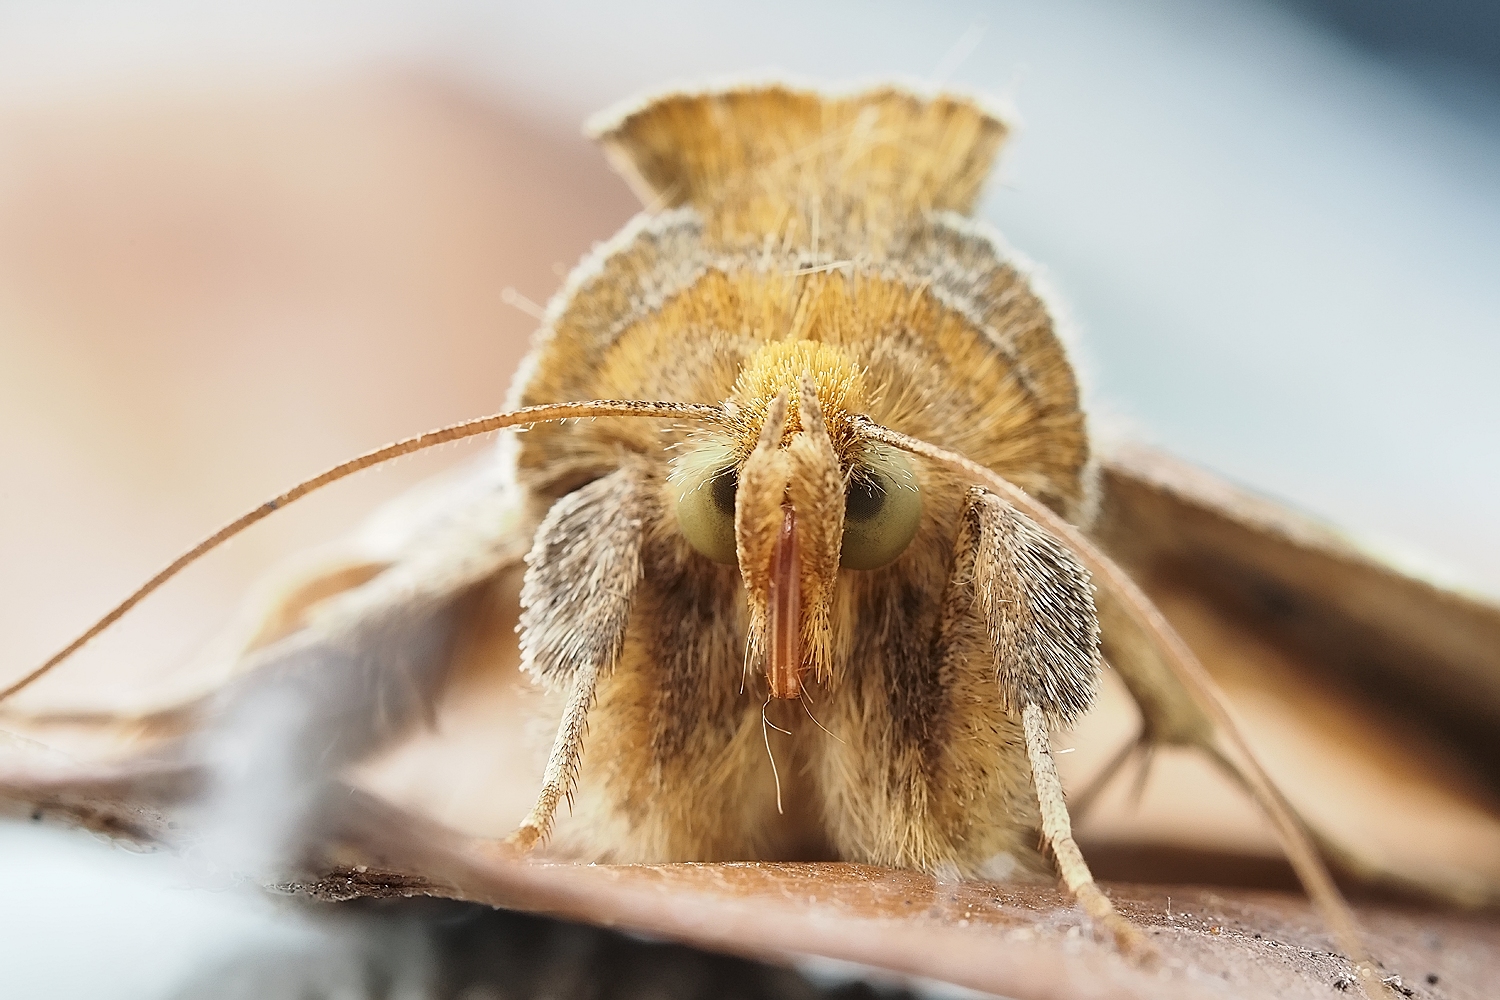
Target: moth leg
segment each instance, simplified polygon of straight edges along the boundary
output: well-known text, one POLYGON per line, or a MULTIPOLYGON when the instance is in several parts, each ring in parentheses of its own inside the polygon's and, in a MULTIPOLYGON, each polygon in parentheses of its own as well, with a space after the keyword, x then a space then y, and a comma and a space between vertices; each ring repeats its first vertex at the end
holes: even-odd
POLYGON ((0 725, 4 725, 15 735, 46 743, 50 734, 60 729, 74 732, 83 731, 92 739, 104 737, 122 744, 147 744, 179 737, 188 732, 203 709, 202 698, 163 708, 114 712, 105 710, 46 709, 38 711, 0 711, 0 725))
MULTIPOLYGON (((1148 746, 1142 731, 1123 743, 1105 765, 1073 798, 1071 812, 1075 821, 1080 822, 1096 802, 1101 794, 1125 766, 1148 746)), ((1141 773, 1143 777, 1147 765, 1144 761, 1141 766, 1141 773)), ((1144 777, 1137 781, 1138 786, 1144 783, 1144 777)))
POLYGON ((1154 950, 1139 929, 1117 911, 1095 882, 1085 860, 1072 835, 1070 819, 1061 783, 1056 771, 1050 747, 1046 721, 1040 706, 1032 702, 1023 709, 1022 720, 1041 814, 1043 833, 1052 849, 1062 881, 1092 919, 1109 930, 1123 953, 1142 955, 1150 954, 1154 950))
POLYGON ((566 707, 546 766, 543 785, 533 808, 507 842, 525 852, 549 836, 559 804, 572 795, 580 769, 587 716, 599 678, 614 669, 623 648, 633 600, 642 575, 641 552, 648 495, 643 471, 632 463, 557 500, 541 523, 530 551, 521 594, 520 634, 523 668, 545 686, 568 690, 566 707))
POLYGON ((568 697, 561 722, 546 764, 542 786, 535 803, 521 824, 507 839, 509 845, 527 853, 550 835, 558 807, 565 798, 570 802, 580 767, 588 711, 593 702, 598 675, 597 668, 580 669, 568 697))
POLYGON ((1099 631, 1090 576, 1070 550, 1002 499, 976 487, 968 493, 957 543, 954 580, 959 584, 971 576, 973 597, 994 651, 1002 701, 1021 718, 1044 837, 1051 848, 1063 883, 1093 920, 1110 931, 1122 952, 1145 958, 1155 953, 1141 931, 1118 913, 1096 883, 1071 833, 1071 821, 1048 741, 1052 729, 1073 723, 1092 702, 1100 668, 1099 631))
POLYGON ((1193 653, 1139 586, 1111 559, 1077 529, 1041 503, 989 469, 955 453, 865 421, 861 426, 862 435, 928 458, 972 477, 1027 511, 1076 554, 1098 578, 1098 618, 1112 646, 1127 648, 1127 657, 1109 648, 1106 652, 1141 709, 1152 742, 1207 748, 1222 738, 1233 751, 1232 765, 1276 830, 1289 861, 1341 947, 1350 955, 1367 990, 1378 994, 1382 988, 1352 912, 1332 880, 1307 832, 1244 738, 1224 704, 1223 697, 1193 653))

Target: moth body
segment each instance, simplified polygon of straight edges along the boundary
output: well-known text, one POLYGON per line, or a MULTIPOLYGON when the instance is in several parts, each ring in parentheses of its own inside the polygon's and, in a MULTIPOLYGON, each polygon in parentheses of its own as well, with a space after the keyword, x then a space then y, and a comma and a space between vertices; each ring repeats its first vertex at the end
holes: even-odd
MULTIPOLYGON (((899 458, 856 433, 861 417, 968 454, 1072 518, 1086 508, 1089 450, 1076 382, 1045 306, 990 234, 967 217, 1006 126, 969 100, 883 88, 839 98, 777 86, 661 97, 603 126, 601 138, 651 206, 583 265, 557 300, 512 396, 518 407, 571 399, 636 398, 725 405, 723 425, 666 427, 618 418, 537 427, 521 437, 516 474, 540 510, 590 494, 570 517, 547 516, 538 545, 553 531, 602 548, 618 535, 639 550, 602 604, 569 598, 577 579, 548 573, 533 558, 522 625, 527 667, 544 682, 567 690, 583 675, 594 688, 572 816, 559 828, 557 846, 574 856, 623 861, 828 857, 974 875, 987 868, 1039 873, 1037 810, 1016 699, 1006 699, 996 678, 1014 651, 986 630, 970 581, 954 580, 957 544, 978 544, 964 525, 970 483, 933 463, 899 458), (570 633, 618 630, 618 649, 602 660, 563 653, 570 633)), ((1072 672, 1070 713, 1086 705, 1097 665, 1091 606, 1067 622, 1084 654, 1056 656, 1047 669, 1072 672)))

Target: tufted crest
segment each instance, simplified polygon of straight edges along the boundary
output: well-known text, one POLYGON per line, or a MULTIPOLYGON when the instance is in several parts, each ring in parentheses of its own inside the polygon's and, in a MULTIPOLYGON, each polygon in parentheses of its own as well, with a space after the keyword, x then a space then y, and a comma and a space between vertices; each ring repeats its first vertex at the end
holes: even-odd
POLYGON ((935 211, 970 213, 1008 127, 996 112, 969 98, 887 84, 842 95, 781 84, 670 93, 606 112, 589 125, 615 165, 651 210, 691 205, 711 221, 715 234, 725 241, 758 240, 769 232, 784 233, 790 225, 809 246, 842 232, 856 234, 868 245, 882 243, 912 217, 935 211))
MULTIPOLYGON (((511 396, 516 405, 554 400, 623 397, 698 402, 736 401, 747 418, 757 416, 779 388, 791 388, 801 368, 747 400, 740 381, 749 360, 778 341, 819 343, 862 374, 861 413, 904 431, 962 450, 1072 516, 1086 509, 1088 446, 1074 374, 1046 304, 1031 286, 1029 273, 971 213, 1008 127, 995 111, 968 97, 885 84, 858 91, 821 91, 781 83, 673 92, 624 106, 597 118, 590 127, 648 205, 632 224, 585 260, 553 302, 535 352, 511 396), (943 378, 912 380, 918 368, 943 378)), ((640 453, 672 444, 671 431, 616 420, 586 427, 538 427, 524 440, 518 466, 528 484, 554 497, 615 467, 621 450, 640 453)), ((848 415, 836 406, 828 411, 832 426, 841 428, 848 415)))

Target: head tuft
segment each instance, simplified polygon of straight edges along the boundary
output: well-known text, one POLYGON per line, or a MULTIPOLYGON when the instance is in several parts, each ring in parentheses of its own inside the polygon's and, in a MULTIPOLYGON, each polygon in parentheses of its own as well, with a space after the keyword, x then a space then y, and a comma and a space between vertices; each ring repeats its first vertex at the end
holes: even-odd
POLYGON ((817 226, 813 216, 853 220, 875 242, 912 216, 939 210, 970 214, 1008 127, 998 114, 970 97, 891 84, 843 94, 782 83, 762 83, 715 89, 671 92, 600 115, 590 126, 613 162, 651 211, 688 205, 698 208, 727 238, 783 231, 789 222, 804 240, 817 226))
POLYGON ((810 376, 835 451, 843 461, 858 444, 853 418, 864 406, 861 370, 846 353, 834 345, 810 340, 780 340, 766 344, 747 359, 735 384, 731 398, 734 433, 742 456, 753 448, 773 401, 783 392, 788 395, 788 412, 781 444, 785 444, 803 428, 799 401, 802 375, 810 376))

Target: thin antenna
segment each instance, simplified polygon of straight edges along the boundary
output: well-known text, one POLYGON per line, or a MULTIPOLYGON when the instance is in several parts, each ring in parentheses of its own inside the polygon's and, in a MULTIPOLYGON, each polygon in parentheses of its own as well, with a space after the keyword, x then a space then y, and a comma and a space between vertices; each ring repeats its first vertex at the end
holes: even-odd
MULTIPOLYGON (((769 724, 766 713, 770 699, 769 693, 767 699, 761 710, 763 737, 769 760, 772 768, 776 794, 776 799, 778 814, 784 814, 781 787, 779 777, 779 773, 769 739, 769 724)), ((779 731, 786 732, 778 727, 771 726, 779 731)))
POLYGON ((1082 825, 1085 817, 1104 790, 1118 773, 1135 755, 1141 748, 1146 738, 1145 728, 1139 732, 1122 745, 1109 760, 1081 791, 1071 796, 1070 812, 1076 825, 1082 825))
POLYGON ((540 322, 546 322, 546 309, 523 294, 512 286, 506 286, 501 293, 501 299, 503 303, 522 312, 540 322))
POLYGON ((327 485, 364 469, 420 450, 514 426, 569 419, 600 417, 670 417, 705 420, 723 420, 723 409, 713 405, 663 402, 600 400, 537 405, 460 422, 407 438, 355 457, 302 482, 219 529, 179 556, 46 662, 0 692, 0 703, 24 689, 54 668, 131 610, 134 606, 196 560, 270 514, 327 485))
POLYGON ((982 41, 987 31, 988 24, 981 20, 975 20, 939 61, 930 74, 931 81, 938 84, 944 84, 964 64, 982 41))
POLYGON ((1275 827, 1287 857, 1311 899, 1342 948, 1349 954, 1372 996, 1381 994, 1373 963, 1363 944, 1352 912, 1336 886, 1308 834, 1231 717, 1216 686, 1197 657, 1132 578, 1079 531, 1050 508, 988 468, 960 454, 876 424, 863 415, 855 417, 859 435, 926 458, 967 475, 1028 514, 1072 550, 1108 591, 1112 592, 1204 712, 1233 747, 1243 763, 1237 767, 1248 790, 1275 827))
POLYGON ((829 730, 811 713, 806 696, 806 692, 804 689, 802 697, 798 699, 802 704, 809 719, 821 730, 831 738, 840 743, 847 745, 844 740, 841 739, 829 730))

